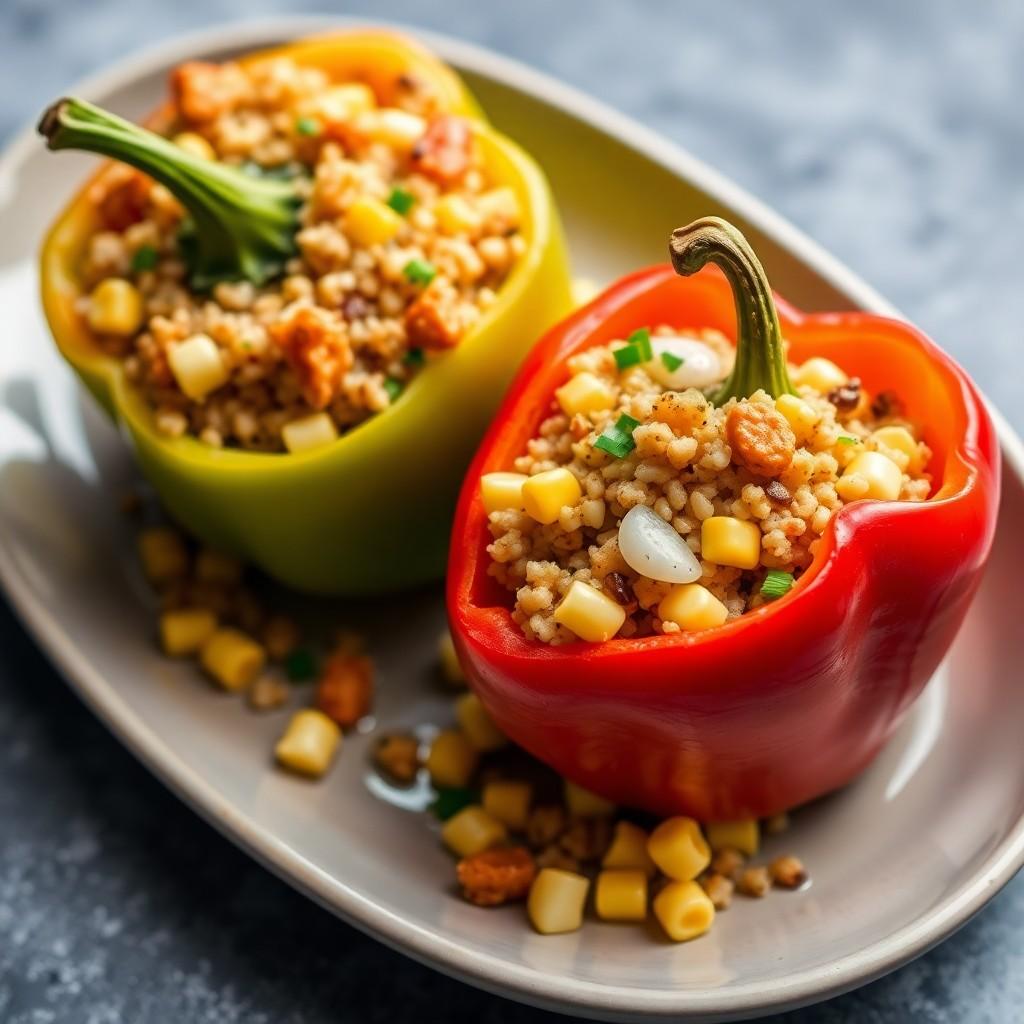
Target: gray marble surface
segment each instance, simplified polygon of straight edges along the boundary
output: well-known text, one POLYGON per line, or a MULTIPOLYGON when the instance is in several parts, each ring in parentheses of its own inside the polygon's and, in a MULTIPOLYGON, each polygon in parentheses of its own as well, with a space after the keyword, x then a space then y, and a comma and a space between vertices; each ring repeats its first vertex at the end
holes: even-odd
MULTIPOLYGON (((1019 399, 1024 289, 1020 288, 1024 147, 1020 97, 1024 92, 1024 7, 1014 3, 789 2, 696 4, 663 0, 524 0, 502 5, 474 0, 352 0, 343 12, 396 19, 464 36, 544 68, 649 123, 755 192, 862 274, 963 361, 1018 430, 1024 429, 1024 406, 1019 399)), ((78 703, 0 601, 0 1020, 13 1024, 162 1024, 166 1022, 309 1024, 331 1021, 553 1021, 557 1018, 484 995, 413 964, 344 926, 253 864, 165 792, 78 703)), ((134 49, 182 31, 249 15, 295 11, 293 3, 245 0, 4 0, 0 5, 0 138, 6 138, 74 79, 134 49)), ((893 1022, 1011 1024, 1024 1016, 1024 880, 1018 879, 957 935, 910 967, 832 1003, 775 1018, 781 1024, 879 1024, 893 1022)))

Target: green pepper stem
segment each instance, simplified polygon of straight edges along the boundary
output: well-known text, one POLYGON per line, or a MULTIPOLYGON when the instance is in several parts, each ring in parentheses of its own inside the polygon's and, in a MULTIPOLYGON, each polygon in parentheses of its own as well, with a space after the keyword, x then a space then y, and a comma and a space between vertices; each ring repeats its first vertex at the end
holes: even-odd
POLYGON ((737 352, 732 374, 710 398, 717 406, 732 398, 745 398, 760 389, 775 397, 795 391, 789 379, 780 326, 771 290, 762 266, 745 238, 735 226, 720 218, 706 217, 673 231, 670 241, 670 256, 675 271, 682 276, 691 276, 710 262, 719 266, 730 283, 734 297, 737 320, 737 352))
POLYGON ((299 199, 291 182, 256 178, 228 165, 194 156, 166 139, 84 101, 65 97, 46 109, 37 128, 51 150, 73 149, 90 151, 130 164, 164 185, 184 206, 191 218, 194 234, 186 257, 190 265, 192 287, 206 289, 218 281, 245 279, 260 285, 281 272, 287 259, 294 254, 299 199))

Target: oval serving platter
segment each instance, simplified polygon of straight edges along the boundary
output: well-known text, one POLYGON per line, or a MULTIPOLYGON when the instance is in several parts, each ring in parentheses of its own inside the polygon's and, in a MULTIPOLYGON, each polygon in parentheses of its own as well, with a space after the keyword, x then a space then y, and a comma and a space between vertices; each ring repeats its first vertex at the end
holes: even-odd
MULTIPOLYGON (((950 656, 882 756, 855 785, 798 813, 790 833, 768 842, 768 852, 797 851, 813 872, 810 889, 736 906, 697 942, 675 947, 642 931, 589 921, 581 932, 551 938, 532 934, 517 907, 485 913, 460 901, 450 888, 451 866, 421 808, 424 794, 388 792, 367 768, 372 729, 349 738, 335 768, 322 783, 310 784, 276 772, 268 755, 288 711, 257 717, 203 683, 193 667, 173 664, 159 656, 151 641, 154 602, 139 574, 117 497, 138 480, 126 446, 78 388, 53 349, 37 306, 34 258, 44 228, 92 162, 86 156, 49 157, 28 129, 0 161, 0 296, 7 325, 0 342, 0 580, 24 622, 81 696, 142 761, 201 815, 281 877, 358 928, 427 964, 491 991, 549 1008, 612 1020, 730 1020, 809 1003, 867 982, 925 951, 974 914, 1024 863, 1024 758, 1017 725, 1024 716, 1024 688, 1015 684, 1024 655, 1024 636, 1014 622, 1014 567, 1024 564, 1024 537, 1009 525, 1024 518, 1024 449, 998 417, 1005 472, 1003 507, 991 568, 950 656)), ((684 152, 639 125, 546 76, 464 42, 416 33, 464 74, 495 122, 534 153, 551 178, 565 220, 577 272, 601 282, 662 257, 669 227, 706 212, 726 215, 747 230, 779 291, 807 310, 858 308, 893 314, 890 304, 771 211, 684 152)), ((379 668, 378 729, 447 722, 451 700, 434 681, 435 644, 445 618, 438 588, 387 602, 387 622, 401 624, 401 643, 382 625, 383 603, 314 603, 303 610, 365 631, 379 668)), ((157 104, 171 66, 188 57, 218 59, 346 22, 294 18, 211 30, 161 45, 79 85, 74 91, 136 118, 157 104)))

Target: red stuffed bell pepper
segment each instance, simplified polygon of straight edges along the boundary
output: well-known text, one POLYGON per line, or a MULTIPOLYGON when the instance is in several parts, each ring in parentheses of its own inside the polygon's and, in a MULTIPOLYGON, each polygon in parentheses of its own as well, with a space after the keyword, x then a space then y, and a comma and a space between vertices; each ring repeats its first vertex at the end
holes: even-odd
MULTIPOLYGON (((993 538, 999 489, 999 457, 993 426, 972 383, 954 361, 908 324, 860 313, 803 314, 771 294, 755 256, 732 226, 708 218, 673 234, 673 267, 659 265, 624 278, 548 334, 530 354, 482 444, 460 496, 449 568, 448 603, 454 643, 472 686, 497 723, 512 739, 570 779, 620 804, 714 820, 767 816, 829 792, 854 778, 878 752, 947 652, 975 592, 993 538), (671 380, 685 360, 650 348, 668 329, 685 334, 712 330, 736 340, 735 366, 717 390, 669 392, 653 399, 654 421, 640 423, 646 406, 616 387, 642 391, 651 374, 671 380), (675 563, 648 579, 625 565, 624 509, 644 500, 674 525, 698 559, 699 584, 675 563), (518 468, 534 480, 554 463, 558 486, 569 488, 561 507, 546 515, 534 494, 483 503, 481 478, 518 468), (701 463, 686 460, 696 443, 663 411, 705 409, 693 436, 719 425, 730 447, 705 439, 701 463), (626 468, 654 484, 616 480, 595 500, 590 486, 626 468), (723 491, 734 503, 726 503, 707 474, 715 452, 724 450, 723 491), (756 566, 735 554, 752 536, 756 566), (810 495, 806 507, 822 502, 803 524, 795 510, 810 495)), ((507 491, 520 477, 488 477, 507 491)))

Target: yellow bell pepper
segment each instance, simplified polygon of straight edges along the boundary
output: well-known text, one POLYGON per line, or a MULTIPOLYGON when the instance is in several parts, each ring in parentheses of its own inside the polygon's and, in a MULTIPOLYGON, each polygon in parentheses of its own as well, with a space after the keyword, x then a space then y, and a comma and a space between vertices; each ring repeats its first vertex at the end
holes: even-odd
MULTIPOLYGON (((237 554, 288 585, 312 592, 346 594, 385 592, 442 577, 452 514, 462 477, 478 441, 518 363, 542 331, 571 309, 570 280, 562 231, 544 174, 527 154, 484 122, 473 99, 457 75, 416 44, 389 33, 370 31, 308 40, 245 58, 243 63, 283 53, 301 65, 327 69, 333 81, 364 81, 385 97, 403 69, 431 82, 444 110, 471 117, 475 141, 492 181, 513 191, 522 210, 522 233, 527 246, 491 305, 456 347, 426 364, 394 404, 323 447, 297 453, 274 454, 208 447, 193 437, 167 438, 155 429, 151 407, 126 379, 121 361, 101 351, 77 305, 85 290, 79 272, 88 239, 100 224, 90 188, 109 168, 105 167, 81 190, 51 228, 40 255, 43 307, 60 352, 108 413, 125 428, 143 470, 172 516, 211 546, 237 554)), ((248 230, 227 230, 205 247, 195 280, 214 279, 232 259, 250 281, 270 278, 277 267, 242 253, 248 230)), ((275 229, 257 240, 261 246, 278 246, 277 263, 287 256, 295 229, 282 183, 258 179, 253 199, 275 229)), ((98 116, 120 131, 117 121, 85 104, 67 101, 52 108, 39 128, 52 135, 64 109, 73 108, 80 124, 98 116)), ((101 146, 66 124, 63 148, 90 148, 118 157, 124 150, 101 146)), ((149 122, 157 131, 171 127, 166 108, 149 122)), ((198 159, 176 148, 176 162, 198 159)), ((226 166, 214 164, 213 174, 233 174, 226 166)))

